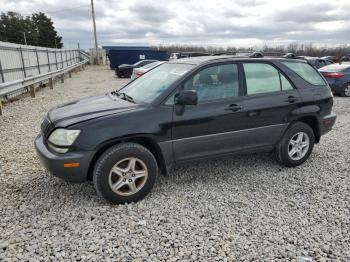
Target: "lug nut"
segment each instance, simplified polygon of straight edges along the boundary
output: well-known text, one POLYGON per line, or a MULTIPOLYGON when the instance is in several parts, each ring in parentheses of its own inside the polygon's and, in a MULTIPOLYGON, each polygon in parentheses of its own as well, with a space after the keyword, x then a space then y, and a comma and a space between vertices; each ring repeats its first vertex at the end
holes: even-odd
POLYGON ((132 174, 132 177, 135 177, 135 174, 132 174))
POLYGON ((123 181, 124 182, 127 180, 124 178, 123 181))
POLYGON ((130 180, 129 178, 129 182, 132 182, 131 178, 130 180))

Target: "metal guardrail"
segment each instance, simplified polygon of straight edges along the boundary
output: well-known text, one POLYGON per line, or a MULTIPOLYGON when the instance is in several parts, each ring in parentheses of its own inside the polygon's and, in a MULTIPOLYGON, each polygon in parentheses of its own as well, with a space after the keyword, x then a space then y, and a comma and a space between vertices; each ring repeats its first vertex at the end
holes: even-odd
POLYGON ((84 61, 71 65, 65 68, 50 72, 42 74, 35 76, 29 77, 19 80, 17 80, 0 84, 0 97, 13 93, 17 91, 33 85, 50 79, 51 78, 56 77, 63 74, 68 72, 75 68, 76 68, 85 64, 89 61, 88 60, 84 60, 84 61))
POLYGON ((85 60, 69 66, 65 68, 50 72, 34 76, 29 77, 19 80, 17 80, 0 84, 0 116, 3 114, 2 99, 5 95, 6 98, 10 95, 22 90, 26 92, 30 92, 30 97, 35 97, 35 85, 42 83, 49 83, 50 89, 53 89, 54 81, 53 81, 55 77, 60 77, 63 84, 64 80, 64 75, 69 72, 69 77, 71 77, 71 71, 77 68, 84 67, 85 64, 89 62, 86 58, 85 60))

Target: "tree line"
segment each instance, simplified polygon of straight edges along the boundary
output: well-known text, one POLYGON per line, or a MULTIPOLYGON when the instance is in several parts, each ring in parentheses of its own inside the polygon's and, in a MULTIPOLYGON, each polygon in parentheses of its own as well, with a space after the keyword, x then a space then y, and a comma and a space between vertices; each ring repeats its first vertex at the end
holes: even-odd
POLYGON ((226 53, 241 51, 258 51, 263 52, 284 54, 289 53, 293 53, 299 56, 313 56, 317 57, 330 56, 335 56, 336 58, 340 58, 346 54, 350 54, 350 45, 330 46, 317 46, 312 43, 303 43, 293 42, 287 45, 281 45, 272 47, 266 44, 261 47, 254 46, 250 47, 229 47, 225 48, 212 46, 206 47, 198 45, 165 45, 153 46, 153 49, 158 50, 162 50, 166 51, 170 55, 171 53, 184 52, 202 52, 211 54, 226 53))
POLYGON ((38 46, 54 48, 63 48, 62 38, 57 32, 54 27, 52 20, 43 13, 39 12, 25 17, 20 14, 15 12, 10 11, 6 13, 1 13, 0 18, 0 41, 38 46))

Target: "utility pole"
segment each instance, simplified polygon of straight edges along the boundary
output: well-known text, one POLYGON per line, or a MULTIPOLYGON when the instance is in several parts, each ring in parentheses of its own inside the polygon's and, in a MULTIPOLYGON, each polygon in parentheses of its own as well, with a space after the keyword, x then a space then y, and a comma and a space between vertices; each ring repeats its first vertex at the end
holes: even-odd
POLYGON ((96 61, 95 59, 97 65, 99 65, 98 47, 97 37, 96 28, 95 18, 94 5, 93 0, 91 0, 91 7, 92 13, 93 25, 94 31, 95 47, 95 52, 96 58, 95 56, 96 61))

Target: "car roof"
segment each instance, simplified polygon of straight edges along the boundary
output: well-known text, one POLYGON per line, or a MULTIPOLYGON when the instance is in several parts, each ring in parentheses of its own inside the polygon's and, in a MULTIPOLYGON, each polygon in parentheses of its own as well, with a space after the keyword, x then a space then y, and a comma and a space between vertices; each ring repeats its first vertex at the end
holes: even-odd
POLYGON ((304 60, 294 59, 284 58, 268 57, 256 58, 252 58, 245 56, 223 55, 219 55, 221 56, 203 56, 197 57, 183 58, 171 61, 170 63, 181 64, 186 64, 199 65, 208 63, 213 62, 237 61, 242 61, 240 60, 249 61, 293 61, 297 62, 295 61, 306 63, 306 61, 304 60))

